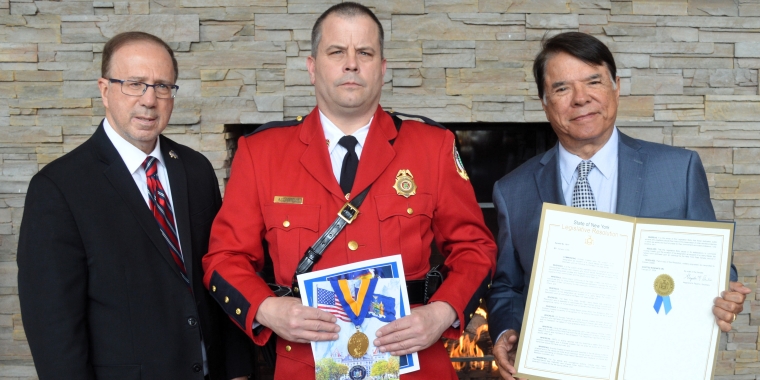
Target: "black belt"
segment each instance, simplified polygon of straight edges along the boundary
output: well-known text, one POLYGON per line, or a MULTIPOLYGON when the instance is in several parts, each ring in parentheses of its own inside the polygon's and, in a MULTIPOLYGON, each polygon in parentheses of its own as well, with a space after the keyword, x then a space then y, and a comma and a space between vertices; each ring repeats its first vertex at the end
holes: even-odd
MULTIPOLYGON (((443 281, 443 274, 438 270, 438 266, 430 269, 424 280, 406 280, 406 286, 410 304, 427 304, 431 297, 437 290, 443 281)), ((286 296, 301 297, 298 293, 289 287, 276 284, 267 284, 277 297, 286 296)))

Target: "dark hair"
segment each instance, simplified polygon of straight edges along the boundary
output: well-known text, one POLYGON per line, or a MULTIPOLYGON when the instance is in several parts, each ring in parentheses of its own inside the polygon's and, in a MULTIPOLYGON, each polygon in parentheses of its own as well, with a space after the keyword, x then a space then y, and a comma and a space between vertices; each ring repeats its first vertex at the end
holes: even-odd
POLYGON ((172 49, 161 38, 145 32, 132 31, 118 34, 107 41, 103 49, 102 55, 101 72, 101 76, 104 78, 108 78, 113 54, 120 48, 128 44, 136 42, 149 42, 154 43, 164 48, 169 54, 172 60, 175 76, 174 80, 176 81, 178 77, 178 64, 172 49))
POLYGON ((590 35, 579 32, 565 32, 543 40, 542 45, 542 49, 536 57, 533 66, 533 72, 538 91, 538 95, 543 101, 544 95, 544 78, 547 61, 559 53, 566 53, 588 64, 598 65, 606 65, 609 71, 613 85, 615 87, 616 75, 616 65, 612 54, 605 44, 598 39, 590 35))
POLYGON ((374 21, 378 28, 379 35, 380 53, 381 58, 383 57, 384 37, 384 33, 383 28, 380 22, 373 12, 367 7, 361 4, 353 2, 343 2, 332 6, 322 13, 313 26, 311 36, 311 53, 312 57, 316 58, 319 43, 321 39, 322 29, 322 24, 327 17, 333 14, 346 17, 364 16, 368 17, 374 21))

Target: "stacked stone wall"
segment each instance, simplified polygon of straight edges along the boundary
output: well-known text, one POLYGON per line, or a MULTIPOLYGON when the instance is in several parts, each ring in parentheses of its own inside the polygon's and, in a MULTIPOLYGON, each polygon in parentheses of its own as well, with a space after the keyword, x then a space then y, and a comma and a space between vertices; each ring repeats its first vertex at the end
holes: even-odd
MULTIPOLYGON (((617 126, 628 135, 653 141, 697 150, 707 169, 712 199, 719 219, 736 221, 735 260, 741 280, 755 290, 760 259, 760 96, 757 77, 760 66, 760 0, 364 0, 377 14, 386 31, 385 52, 388 64, 381 103, 387 108, 426 115, 443 122, 545 122, 530 68, 543 36, 564 31, 580 31, 593 34, 608 44, 616 57, 622 86, 617 126)), ((261 123, 304 115, 316 104, 304 61, 310 50, 310 28, 318 15, 337 0, 214 0, 58 1, 0 0, 0 379, 36 378, 19 311, 15 256, 28 180, 43 166, 87 140, 105 114, 96 85, 103 45, 109 37, 126 30, 143 30, 165 38, 176 51, 180 68, 179 93, 166 135, 207 155, 222 181, 230 174, 224 124, 261 123)), ((746 380, 760 378, 758 347, 760 304, 753 291, 730 333, 724 334, 720 347, 716 379, 746 380)))

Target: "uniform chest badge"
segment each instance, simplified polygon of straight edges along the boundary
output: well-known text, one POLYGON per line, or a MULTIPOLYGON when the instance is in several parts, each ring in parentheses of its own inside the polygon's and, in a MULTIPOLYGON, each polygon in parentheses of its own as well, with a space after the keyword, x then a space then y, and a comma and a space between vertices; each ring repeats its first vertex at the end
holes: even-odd
POLYGON ((392 187, 396 190, 397 194, 408 198, 411 196, 416 194, 417 185, 415 184, 412 173, 407 169, 401 169, 397 174, 395 183, 392 187))
POLYGON ((457 149, 456 148, 456 143, 455 141, 453 148, 453 155, 455 163, 455 167, 459 175, 465 180, 469 180, 469 177, 465 169, 462 161, 457 149))

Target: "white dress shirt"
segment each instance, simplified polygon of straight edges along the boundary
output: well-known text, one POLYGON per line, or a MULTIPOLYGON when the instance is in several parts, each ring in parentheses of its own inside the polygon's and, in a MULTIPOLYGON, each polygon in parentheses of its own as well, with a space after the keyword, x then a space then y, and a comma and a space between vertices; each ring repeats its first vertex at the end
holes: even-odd
MULTIPOLYGON (((347 149, 338 144, 339 140, 346 135, 331 121, 319 110, 320 120, 326 140, 331 161, 333 172, 339 183, 343 160, 347 152, 347 149)), ((362 150, 366 140, 373 117, 372 117, 367 124, 352 134, 358 142, 355 148, 356 155, 360 160, 362 150)))
MULTIPOLYGON (((612 135, 605 145, 589 159, 596 165, 588 174, 588 181, 594 195, 598 211, 616 213, 618 177, 618 143, 619 137, 617 128, 613 127, 612 135)), ((572 205, 572 194, 578 178, 577 166, 583 159, 567 151, 560 143, 558 148, 559 152, 559 165, 561 177, 562 190, 566 206, 572 205)))
MULTIPOLYGON (((157 173, 159 180, 167 195, 173 211, 174 209, 170 183, 160 147, 160 139, 157 139, 155 147, 151 153, 147 154, 126 140, 116 132, 110 124, 107 119, 103 119, 103 124, 105 132, 123 160, 145 201, 147 206, 150 208, 149 192, 147 185, 146 172, 142 165, 147 156, 153 156, 158 160, 157 167, 157 173)), ((204 375, 208 375, 208 366, 204 343, 201 341, 204 375)), ((181 244, 179 240, 179 231, 176 225, 176 218, 175 221, 175 229, 180 250, 181 250, 181 244)))

